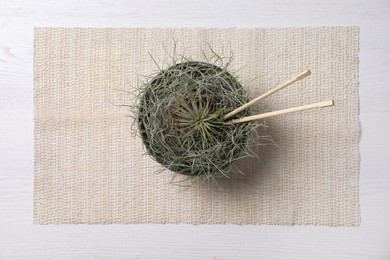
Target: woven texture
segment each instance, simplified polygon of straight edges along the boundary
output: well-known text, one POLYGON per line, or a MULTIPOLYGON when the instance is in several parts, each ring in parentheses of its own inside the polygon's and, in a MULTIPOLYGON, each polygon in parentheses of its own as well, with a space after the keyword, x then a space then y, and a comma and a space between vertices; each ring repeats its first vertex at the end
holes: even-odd
POLYGON ((320 27, 314 28, 179 29, 111 28, 35 28, 34 63, 34 111, 35 143, 34 222, 41 224, 88 223, 167 223, 216 224, 223 223, 246 224, 299 224, 345 226, 357 226, 360 222, 358 183, 359 170, 358 67, 359 29, 355 27, 320 27), (178 41, 177 52, 195 60, 205 61, 201 49, 210 54, 207 42, 220 54, 228 55, 231 49, 234 54, 233 68, 240 75, 239 80, 250 92, 253 97, 263 93, 308 68, 313 72, 311 76, 267 98, 262 104, 270 111, 331 99, 335 100, 335 107, 306 111, 267 119, 267 130, 259 129, 260 134, 271 135, 278 145, 257 149, 261 160, 245 159, 235 164, 246 174, 232 173, 230 179, 219 179, 218 185, 201 181, 186 189, 170 183, 172 172, 158 173, 159 165, 146 155, 141 140, 132 134, 132 120, 127 109, 113 104, 129 104, 130 98, 127 93, 119 90, 133 90, 140 85, 141 76, 156 72, 156 67, 148 52, 161 64, 169 61, 173 48, 173 38, 178 41))

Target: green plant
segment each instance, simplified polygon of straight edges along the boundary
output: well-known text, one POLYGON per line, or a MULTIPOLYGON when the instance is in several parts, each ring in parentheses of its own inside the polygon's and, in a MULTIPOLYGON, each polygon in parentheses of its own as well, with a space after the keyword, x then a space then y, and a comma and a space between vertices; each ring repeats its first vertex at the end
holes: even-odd
MULTIPOLYGON (((227 177, 226 173, 234 161, 246 155, 250 155, 250 142, 253 129, 262 124, 251 122, 231 125, 225 123, 222 116, 249 101, 249 95, 234 76, 228 71, 231 58, 225 65, 222 58, 213 52, 217 56, 213 63, 187 60, 183 58, 180 63, 175 60, 171 66, 166 69, 160 69, 158 73, 148 78, 141 88, 138 104, 135 108, 135 115, 138 125, 138 129, 148 154, 164 167, 179 174, 188 175, 193 181, 202 178, 213 179, 219 173, 227 177), (215 65, 216 61, 220 62, 219 66, 215 65)), ((235 118, 251 115, 250 108, 236 114, 235 118)))

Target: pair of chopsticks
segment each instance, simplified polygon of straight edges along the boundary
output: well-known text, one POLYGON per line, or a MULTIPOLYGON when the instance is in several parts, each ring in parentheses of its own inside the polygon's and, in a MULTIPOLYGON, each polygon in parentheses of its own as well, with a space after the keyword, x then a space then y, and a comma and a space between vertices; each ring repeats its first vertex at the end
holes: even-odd
MULTIPOLYGON (((279 115, 300 111, 316 108, 321 108, 335 105, 333 100, 328 100, 324 101, 296 107, 260 114, 231 120, 226 123, 229 124, 233 124, 240 123, 257 120, 279 115)), ((293 78, 261 95, 247 103, 232 111, 224 116, 223 119, 226 120, 256 103, 265 98, 286 87, 290 85, 299 80, 303 79, 311 74, 311 70, 306 70, 293 78)))

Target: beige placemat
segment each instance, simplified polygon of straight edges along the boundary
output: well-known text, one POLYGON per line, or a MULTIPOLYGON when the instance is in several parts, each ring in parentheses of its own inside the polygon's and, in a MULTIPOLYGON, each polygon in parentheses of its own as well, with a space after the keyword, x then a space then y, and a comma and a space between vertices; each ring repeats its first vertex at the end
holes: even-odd
POLYGON ((35 28, 34 61, 34 113, 35 143, 34 222, 39 224, 88 223, 164 223, 299 224, 355 226, 360 224, 358 186, 359 166, 358 67, 359 29, 355 27, 321 27, 315 28, 176 29, 84 28, 35 28), (174 39, 178 41, 177 52, 196 60, 204 60, 201 50, 210 53, 207 42, 219 53, 228 54, 231 49, 235 56, 233 67, 239 71, 241 81, 254 97, 276 86, 307 68, 312 70, 311 76, 266 99, 267 109, 273 110, 316 102, 333 98, 336 107, 302 112, 268 119, 266 134, 272 135, 279 147, 268 147, 259 151, 262 161, 251 159, 239 162, 238 166, 246 175, 232 174, 231 179, 219 179, 219 187, 202 181, 187 189, 169 184, 172 172, 157 173, 159 166, 147 156, 141 156, 144 152, 140 139, 131 134, 132 121, 125 107, 116 107, 112 103, 128 104, 129 99, 125 92, 119 92, 113 89, 130 90, 139 84, 140 76, 157 71, 148 51, 159 61, 169 61, 174 39))

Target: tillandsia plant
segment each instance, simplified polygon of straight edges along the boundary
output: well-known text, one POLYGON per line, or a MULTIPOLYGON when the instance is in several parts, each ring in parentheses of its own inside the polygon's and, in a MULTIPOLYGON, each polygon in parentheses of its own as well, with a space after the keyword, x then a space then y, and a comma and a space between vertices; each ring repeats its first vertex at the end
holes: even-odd
MULTIPOLYGON (((148 154, 165 168, 179 174, 186 175, 192 180, 203 178, 215 180, 216 175, 227 175, 233 162, 242 157, 255 155, 250 151, 253 130, 262 123, 256 122, 248 122, 237 124, 228 124, 223 118, 227 113, 241 106, 249 101, 249 95, 230 71, 230 66, 233 56, 229 57, 227 62, 212 50, 213 55, 212 59, 205 56, 206 62, 194 61, 183 57, 179 60, 174 57, 168 68, 162 69, 156 64, 159 68, 158 73, 148 77, 141 87, 135 112, 139 133, 148 154)), ((232 117, 232 119, 251 115, 251 110, 248 108, 232 117)), ((269 141, 270 137, 264 137, 269 141)))

